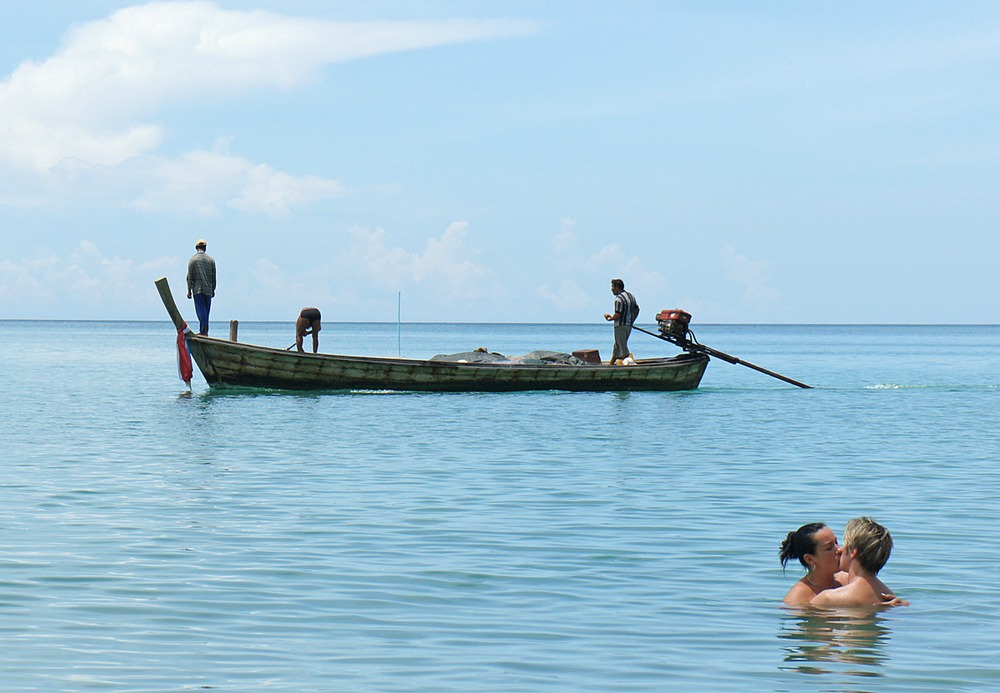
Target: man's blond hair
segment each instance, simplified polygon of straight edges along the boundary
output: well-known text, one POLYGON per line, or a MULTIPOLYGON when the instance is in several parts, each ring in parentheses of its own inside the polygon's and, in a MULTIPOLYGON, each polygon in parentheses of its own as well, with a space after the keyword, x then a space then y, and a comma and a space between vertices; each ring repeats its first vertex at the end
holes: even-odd
POLYGON ((844 531, 844 551, 857 550, 857 554, 855 558, 863 568, 873 574, 877 574, 889 559, 893 544, 892 538, 888 530, 870 517, 860 517, 849 520, 844 531))

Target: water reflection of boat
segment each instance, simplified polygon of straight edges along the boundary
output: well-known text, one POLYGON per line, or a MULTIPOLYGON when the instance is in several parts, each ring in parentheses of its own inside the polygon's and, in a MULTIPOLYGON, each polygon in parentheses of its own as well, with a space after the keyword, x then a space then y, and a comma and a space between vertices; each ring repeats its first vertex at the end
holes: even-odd
POLYGON ((882 675, 880 669, 887 660, 886 647, 891 636, 884 613, 876 609, 859 608, 855 609, 841 608, 834 610, 808 609, 789 611, 782 620, 779 638, 786 641, 784 661, 780 668, 807 674, 842 674, 861 677, 878 677, 882 675))

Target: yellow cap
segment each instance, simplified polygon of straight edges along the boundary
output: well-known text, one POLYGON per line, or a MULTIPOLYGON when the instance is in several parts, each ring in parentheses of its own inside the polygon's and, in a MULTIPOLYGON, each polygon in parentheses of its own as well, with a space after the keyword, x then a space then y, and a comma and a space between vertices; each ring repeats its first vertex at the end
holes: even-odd
POLYGON ((204 239, 200 239, 196 241, 195 248, 202 247, 202 246, 207 247, 207 243, 204 239))

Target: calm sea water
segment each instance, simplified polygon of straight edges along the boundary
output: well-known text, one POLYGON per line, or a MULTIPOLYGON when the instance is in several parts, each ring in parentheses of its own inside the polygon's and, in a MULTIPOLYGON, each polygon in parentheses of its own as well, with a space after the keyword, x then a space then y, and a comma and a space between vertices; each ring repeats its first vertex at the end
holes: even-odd
MULTIPOLYGON (((704 326, 697 330, 701 342, 816 386, 803 391, 742 367, 713 360, 699 391, 680 393, 514 393, 500 394, 286 393, 208 389, 199 373, 191 393, 177 380, 172 329, 167 323, 0 322, 4 388, 0 493, 0 689, 7 691, 734 691, 980 691, 1000 688, 1000 600, 990 578, 1000 561, 994 531, 1000 522, 1000 326, 704 326), (881 577, 913 605, 880 612, 810 616, 780 608, 780 598, 801 572, 781 572, 776 550, 784 533, 808 521, 826 521, 839 533, 849 517, 869 513, 890 527, 897 545, 881 577)), ((323 351, 421 357, 479 347, 516 355, 538 348, 611 350, 611 330, 602 325, 330 325, 321 333, 323 351)), ((240 325, 243 340, 283 347, 292 342, 290 324, 256 323, 240 325)), ((677 351, 652 337, 634 333, 630 344, 638 357, 677 351)))

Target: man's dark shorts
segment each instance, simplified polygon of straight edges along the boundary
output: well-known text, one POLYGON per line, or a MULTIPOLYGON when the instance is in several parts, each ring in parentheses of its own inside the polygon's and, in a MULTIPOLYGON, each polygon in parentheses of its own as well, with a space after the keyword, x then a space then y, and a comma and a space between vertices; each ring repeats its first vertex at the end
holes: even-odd
POLYGON ((319 310, 315 308, 305 308, 300 314, 300 318, 306 320, 310 323, 310 327, 317 331, 321 329, 320 323, 321 319, 321 314, 319 310))

